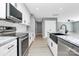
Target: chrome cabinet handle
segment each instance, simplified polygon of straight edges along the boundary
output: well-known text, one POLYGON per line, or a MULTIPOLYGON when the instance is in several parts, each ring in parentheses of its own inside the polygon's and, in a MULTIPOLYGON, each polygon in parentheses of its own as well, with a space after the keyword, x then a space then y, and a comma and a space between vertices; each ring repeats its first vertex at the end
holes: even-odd
POLYGON ((51 47, 53 47, 53 43, 51 41, 51 47))
POLYGON ((15 45, 13 45, 9 47, 7 48, 9 49, 11 48, 15 45))

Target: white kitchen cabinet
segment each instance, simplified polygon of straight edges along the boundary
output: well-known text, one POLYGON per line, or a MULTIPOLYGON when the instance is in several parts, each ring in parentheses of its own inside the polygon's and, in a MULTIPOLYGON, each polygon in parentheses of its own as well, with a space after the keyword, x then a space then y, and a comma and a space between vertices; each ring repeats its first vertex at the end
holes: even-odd
POLYGON ((17 40, 15 38, 14 41, 11 42, 4 45, 0 47, 0 56, 17 56, 17 40))
POLYGON ((57 45, 50 37, 48 40, 48 45, 51 51, 54 56, 57 56, 57 51, 58 53, 57 48, 58 46, 57 45))
POLYGON ((30 47, 33 41, 34 41, 35 37, 33 33, 29 33, 29 45, 30 47))
MULTIPOLYGON (((6 3, 0 3, 0 19, 6 19, 6 3)), ((15 6, 15 3, 10 3, 14 6, 15 6)))
POLYGON ((57 28, 56 23, 56 19, 52 18, 51 19, 47 18, 44 20, 42 21, 44 21, 43 24, 44 37, 47 38, 49 32, 50 33, 55 33, 56 31, 56 26, 57 28))
POLYGON ((29 29, 29 47, 31 45, 35 38, 35 18, 33 17, 31 17, 31 21, 28 31, 29 29))
POLYGON ((21 13, 22 11, 22 24, 29 25, 30 25, 30 14, 27 9, 23 3, 17 3, 17 8, 21 13))
POLYGON ((51 47, 51 42, 50 44, 51 40, 49 37, 48 40, 47 39, 49 48, 51 47))
POLYGON ((6 3, 0 3, 0 19, 5 19, 6 17, 6 3))
POLYGON ((54 56, 57 56, 57 51, 58 53, 57 48, 57 44, 53 41, 51 39, 51 50, 54 56))

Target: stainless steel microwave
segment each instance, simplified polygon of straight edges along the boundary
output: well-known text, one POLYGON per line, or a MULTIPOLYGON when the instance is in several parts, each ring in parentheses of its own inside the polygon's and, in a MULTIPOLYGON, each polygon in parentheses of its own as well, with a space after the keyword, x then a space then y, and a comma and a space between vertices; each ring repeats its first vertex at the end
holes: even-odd
POLYGON ((22 13, 10 3, 6 3, 6 19, 10 21, 16 22, 20 22, 21 24, 22 20, 22 13))

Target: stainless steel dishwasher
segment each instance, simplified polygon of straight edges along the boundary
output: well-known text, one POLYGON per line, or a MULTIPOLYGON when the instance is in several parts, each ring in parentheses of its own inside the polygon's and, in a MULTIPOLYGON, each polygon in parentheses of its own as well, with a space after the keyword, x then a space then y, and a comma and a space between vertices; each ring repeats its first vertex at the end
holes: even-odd
POLYGON ((78 52, 79 48, 79 47, 74 46, 73 44, 69 43, 64 40, 60 38, 58 38, 58 56, 79 56, 79 50, 78 52))

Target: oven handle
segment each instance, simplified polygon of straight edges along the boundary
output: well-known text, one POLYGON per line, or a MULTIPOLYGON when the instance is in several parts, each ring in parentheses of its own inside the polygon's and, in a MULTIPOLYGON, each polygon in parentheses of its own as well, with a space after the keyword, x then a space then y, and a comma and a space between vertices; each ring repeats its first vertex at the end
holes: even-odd
POLYGON ((29 38, 28 37, 22 38, 21 42, 22 41, 24 41, 22 40, 29 38))

